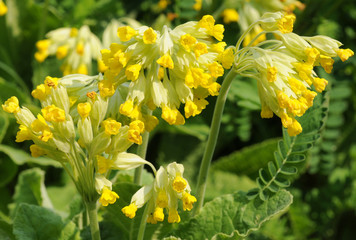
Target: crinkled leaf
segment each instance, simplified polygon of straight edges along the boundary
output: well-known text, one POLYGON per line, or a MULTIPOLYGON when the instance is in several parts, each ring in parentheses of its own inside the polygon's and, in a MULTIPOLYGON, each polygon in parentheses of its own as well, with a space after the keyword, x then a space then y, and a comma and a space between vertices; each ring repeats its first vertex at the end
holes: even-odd
POLYGON ((13 228, 13 232, 17 239, 26 240, 34 240, 32 239, 41 240, 74 240, 79 239, 78 235, 78 231, 74 223, 70 222, 66 224, 62 221, 61 217, 51 210, 43 207, 23 203, 19 205, 18 210, 14 219, 13 228))
POLYGON ((281 190, 264 202, 257 198, 251 201, 248 200, 245 192, 240 192, 219 197, 210 202, 206 203, 200 213, 195 217, 189 220, 188 222, 179 224, 178 229, 174 231, 171 235, 187 240, 192 239, 236 239, 238 236, 245 237, 252 231, 259 229, 262 223, 268 220, 273 216, 285 210, 292 202, 292 196, 287 190, 281 190))

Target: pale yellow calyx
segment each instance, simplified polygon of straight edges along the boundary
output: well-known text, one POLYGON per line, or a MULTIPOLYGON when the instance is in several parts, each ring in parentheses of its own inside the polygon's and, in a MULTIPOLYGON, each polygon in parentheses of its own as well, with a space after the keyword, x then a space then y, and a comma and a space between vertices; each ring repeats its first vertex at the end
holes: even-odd
POLYGON ((176 176, 173 181, 172 186, 175 191, 179 193, 182 192, 183 192, 187 185, 187 181, 183 178, 180 176, 176 176))
POLYGON ((91 111, 91 104, 87 102, 83 103, 79 103, 77 107, 77 110, 79 114, 82 118, 83 119, 89 116, 89 114, 91 111))
POLYGON ((116 135, 118 134, 121 127, 121 123, 116 121, 116 120, 109 118, 102 122, 102 126, 104 127, 105 134, 110 135, 116 135))
POLYGON ((143 37, 143 42, 146 44, 152 44, 156 42, 157 38, 157 33, 151 28, 149 28, 144 32, 143 37))
POLYGON ((164 190, 159 190, 158 195, 156 201, 156 205, 161 208, 166 208, 168 205, 168 197, 164 190))
POLYGON ((76 46, 76 50, 77 54, 80 54, 78 55, 83 56, 84 52, 84 44, 81 42, 79 42, 76 46))
POLYGON ((42 109, 41 108, 41 112, 45 120, 49 122, 63 122, 66 120, 65 116, 65 112, 64 110, 59 108, 54 105, 51 105, 46 107, 42 109))
POLYGON ((113 160, 105 158, 105 157, 98 155, 97 156, 97 160, 98 172, 101 174, 103 174, 107 172, 111 167, 113 163, 113 160))
POLYGON ((320 65, 324 68, 325 72, 330 74, 333 68, 334 61, 331 57, 323 55, 320 55, 319 58, 320 65))
POLYGON ((106 187, 105 186, 102 192, 100 199, 99 197, 99 202, 104 206, 108 206, 110 204, 114 204, 119 197, 118 194, 106 187))
POLYGON ((160 65, 165 68, 173 69, 174 68, 174 64, 172 59, 170 55, 169 54, 165 54, 165 55, 159 58, 156 62, 160 65))
POLYGON ((31 156, 34 157, 39 157, 46 154, 46 151, 37 145, 36 144, 32 144, 30 147, 31 156))
POLYGON ((235 9, 225 9, 222 14, 224 23, 227 24, 231 23, 232 22, 237 22, 239 19, 239 15, 235 9))
POLYGON ((130 218, 131 219, 135 217, 137 209, 137 206, 133 203, 130 204, 130 205, 123 208, 122 207, 122 211, 125 215, 125 216, 130 218))
POLYGON ((222 66, 218 63, 216 62, 211 63, 213 64, 208 65, 208 70, 209 68, 210 74, 215 78, 219 78, 217 77, 223 76, 224 72, 224 70, 222 66))
POLYGON ((190 52, 192 47, 193 47, 196 42, 197 41, 195 37, 194 37, 189 34, 185 34, 180 37, 180 43, 186 51, 190 52))
POLYGON ((18 142, 22 142, 26 140, 30 140, 32 139, 32 135, 30 130, 25 126, 24 125, 20 125, 19 127, 19 131, 17 132, 16 139, 15 141, 18 142))
POLYGON ((296 19, 296 17, 294 15, 290 14, 288 15, 286 15, 280 19, 279 19, 277 23, 279 31, 283 33, 289 33, 293 31, 293 25, 296 19))
POLYGON ((187 192, 184 192, 183 195, 182 199, 183 203, 183 209, 184 211, 188 210, 188 211, 192 210, 193 206, 193 203, 197 202, 197 199, 193 196, 187 192))
POLYGON ((169 210, 168 218, 168 222, 171 223, 179 223, 181 219, 178 213, 177 209, 171 208, 169 210))
POLYGON ((2 107, 5 112, 12 113, 18 113, 20 111, 19 102, 18 98, 14 96, 12 96, 12 97, 7 100, 6 100, 4 104, 2 104, 2 107))
POLYGON ((320 92, 324 91, 328 83, 328 81, 326 79, 322 78, 314 78, 313 80, 313 84, 315 87, 315 89, 316 91, 322 93, 320 92))
POLYGON ((316 48, 306 48, 305 50, 305 54, 306 54, 308 59, 307 60, 308 63, 312 65, 313 65, 317 58, 319 57, 320 53, 316 48))
POLYGON ((117 31, 118 36, 120 39, 120 41, 124 42, 129 41, 132 37, 136 35, 137 33, 134 29, 129 26, 122 26, 124 27, 119 27, 117 31))
POLYGON ((63 45, 63 46, 58 47, 56 51, 56 58, 60 60, 61 59, 65 58, 67 56, 68 52, 68 47, 67 45, 63 45))
POLYGON ((176 109, 172 109, 166 106, 162 108, 162 113, 161 117, 167 122, 171 125, 181 125, 185 123, 185 120, 181 113, 176 109))
POLYGON ((350 49, 338 49, 336 52, 337 54, 343 62, 347 60, 350 57, 354 55, 354 52, 350 49))
POLYGON ((199 42, 199 44, 198 42, 195 46, 194 44, 193 50, 195 54, 196 58, 200 58, 198 57, 204 54, 208 53, 207 45, 204 43, 199 42))
POLYGON ((277 79, 277 75, 278 71, 276 67, 268 67, 267 70, 267 78, 268 82, 275 82, 277 79))
POLYGON ((153 214, 153 218, 158 222, 162 222, 164 220, 164 216, 163 209, 164 208, 156 207, 154 212, 153 214))
POLYGON ((126 67, 125 76, 126 74, 127 79, 132 81, 136 81, 139 75, 140 71, 142 67, 142 65, 138 64, 133 64, 135 65, 130 65, 126 67))

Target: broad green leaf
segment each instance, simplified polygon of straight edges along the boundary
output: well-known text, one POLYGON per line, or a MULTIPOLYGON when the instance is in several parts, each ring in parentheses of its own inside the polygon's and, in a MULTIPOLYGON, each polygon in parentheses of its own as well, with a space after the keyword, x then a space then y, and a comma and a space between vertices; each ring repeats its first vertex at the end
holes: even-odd
POLYGON ((45 166, 48 166, 61 167, 60 163, 57 162, 51 159, 45 157, 41 157, 35 158, 31 156, 23 150, 14 148, 6 145, 1 145, 0 143, 0 151, 6 154, 10 157, 12 161, 18 165, 22 165, 26 163, 33 163, 45 166))
POLYGON ((230 172, 239 175, 243 174, 249 176, 254 176, 254 174, 257 174, 258 170, 263 167, 266 166, 269 161, 273 161, 273 153, 275 150, 279 139, 269 139, 259 143, 255 144, 244 148, 229 155, 220 158, 212 164, 212 169, 230 172))
POLYGON ((17 239, 26 240, 34 240, 32 239, 41 240, 74 240, 79 239, 78 232, 74 223, 70 222, 66 224, 62 221, 61 217, 51 210, 43 207, 22 203, 19 207, 14 219, 13 228, 13 232, 17 239))
POLYGON ((15 188, 14 201, 13 205, 14 209, 13 213, 16 213, 18 206, 22 203, 32 204, 34 205, 43 206, 49 208, 53 208, 52 204, 47 194, 44 183, 44 174, 45 174, 43 170, 36 168, 32 168, 34 169, 29 169, 22 172, 19 176, 18 182, 15 188))
POLYGON ((279 192, 264 202, 257 198, 251 201, 248 200, 245 192, 239 192, 219 197, 210 202, 206 203, 202 210, 197 216, 192 218, 187 222, 179 224, 177 229, 170 235, 187 240, 194 239, 237 239, 237 236, 245 237, 251 232, 259 229, 262 223, 270 219, 270 218, 283 211, 292 203, 292 196, 287 190, 280 190, 279 192))
POLYGON ((15 237, 12 232, 12 225, 6 222, 1 219, 0 220, 0 239, 5 240, 11 240, 15 239, 15 237))
MULTIPOLYGON (((139 186, 131 183, 118 183, 113 186, 113 191, 117 192, 120 197, 115 204, 110 205, 103 208, 106 210, 104 216, 103 215, 104 220, 103 227, 111 228, 113 225, 106 223, 108 222, 112 223, 116 226, 116 230, 115 234, 119 234, 121 240, 133 240, 137 238, 138 231, 144 207, 140 209, 136 212, 136 216, 132 219, 128 218, 122 213, 121 209, 126 206, 130 204, 131 198, 134 193, 139 189, 139 186)), ((146 226, 145 235, 144 239, 150 239, 154 231, 162 224, 148 224, 146 226)), ((105 236, 107 237, 111 239, 111 236, 105 236)), ((105 233, 107 231, 104 229, 105 233)))

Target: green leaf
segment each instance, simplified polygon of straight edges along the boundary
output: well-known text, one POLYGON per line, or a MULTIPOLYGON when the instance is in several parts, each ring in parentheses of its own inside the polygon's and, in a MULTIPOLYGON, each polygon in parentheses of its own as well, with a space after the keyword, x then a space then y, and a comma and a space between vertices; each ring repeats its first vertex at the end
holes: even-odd
POLYGON ((13 232, 17 239, 26 240, 70 240, 79 239, 78 232, 74 223, 70 222, 66 224, 62 221, 61 217, 55 213, 51 210, 38 206, 22 203, 19 207, 14 220, 13 227, 13 232))
POLYGON ((16 213, 18 208, 21 203, 25 203, 52 208, 53 208, 52 204, 47 194, 44 183, 44 171, 37 168, 32 168, 34 169, 29 169, 22 172, 19 176, 18 182, 15 188, 14 200, 13 207, 13 213, 16 213))
POLYGON ((212 164, 212 169, 224 171, 234 173, 238 175, 257 176, 255 175, 260 168, 264 167, 269 161, 273 161, 273 153, 275 150, 279 139, 269 139, 259 143, 255 144, 244 148, 229 155, 220 158, 212 164))
POLYGON ((268 220, 275 215, 285 210, 292 202, 292 196, 288 191, 282 190, 264 202, 257 198, 251 201, 248 200, 245 192, 239 192, 219 197, 210 202, 206 203, 200 213, 195 217, 191 218, 188 222, 179 224, 177 229, 172 233, 170 235, 187 240, 194 239, 236 239, 238 236, 245 237, 251 232, 259 229, 262 223, 268 220))
POLYGON ((22 165, 26 163, 33 163, 38 164, 44 166, 48 166, 61 167, 60 163, 57 162, 49 158, 44 157, 40 157, 36 158, 32 157, 27 153, 23 150, 14 148, 6 145, 1 145, 0 143, 0 151, 6 154, 10 157, 12 161, 18 165, 22 165))
POLYGON ((17 172, 18 168, 16 164, 12 161, 11 160, 7 155, 0 152, 0 187, 4 186, 14 178, 17 172))
POLYGON ((0 220, 0 239, 5 240, 11 240, 15 239, 15 237, 12 232, 12 225, 1 219, 0 220))
MULTIPOLYGON (((128 218, 122 213, 121 209, 124 207, 129 205, 131 200, 132 195, 140 188, 139 186, 131 183, 118 183, 113 185, 113 191, 117 192, 120 197, 114 204, 105 207, 104 221, 109 222, 115 224, 117 230, 116 234, 120 233, 120 239, 131 239, 129 240, 137 239, 137 236, 141 218, 142 218, 143 208, 137 209, 136 216, 132 219, 128 218)), ((150 224, 146 226, 145 235, 144 239, 150 239, 153 233, 160 224, 150 224)))
POLYGON ((6 133, 7 129, 9 125, 9 120, 7 116, 7 115, 2 112, 0 112, 0 143, 1 143, 6 133))

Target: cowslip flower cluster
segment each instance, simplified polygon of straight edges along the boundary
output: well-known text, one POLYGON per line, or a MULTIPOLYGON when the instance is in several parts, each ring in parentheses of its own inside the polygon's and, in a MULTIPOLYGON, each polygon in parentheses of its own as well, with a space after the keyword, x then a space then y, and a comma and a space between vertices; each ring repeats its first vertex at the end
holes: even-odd
POLYGON ((46 34, 46 39, 36 42, 37 51, 34 56, 37 61, 41 63, 49 56, 55 55, 58 60, 63 60, 61 70, 64 76, 67 75, 76 73, 87 74, 91 71, 92 61, 93 59, 98 61, 98 68, 99 72, 106 70, 100 61, 100 50, 102 47, 100 40, 90 31, 89 27, 84 25, 80 29, 74 28, 61 28, 51 31, 46 34))
POLYGON ((130 204, 122 209, 122 211, 128 218, 134 218, 136 214, 137 209, 143 207, 147 202, 148 206, 148 210, 147 223, 156 224, 157 222, 161 222, 165 219, 164 208, 168 213, 168 223, 179 223, 181 219, 178 213, 178 200, 182 201, 184 211, 188 210, 189 211, 193 208, 193 204, 198 200, 190 194, 191 189, 188 182, 183 176, 184 169, 183 165, 174 162, 169 164, 166 168, 160 167, 156 174, 154 182, 150 185, 144 186, 135 193, 132 197, 130 204))
POLYGON ((123 83, 129 81, 128 94, 126 100, 120 107, 120 113, 128 117, 132 120, 144 120, 145 115, 142 111, 143 106, 148 106, 152 111, 157 107, 162 109, 162 118, 172 125, 184 124, 186 118, 200 114, 207 104, 206 97, 218 95, 220 86, 215 80, 224 74, 224 69, 229 69, 233 61, 233 52, 232 48, 225 49, 226 43, 222 42, 224 29, 223 25, 217 24, 212 16, 206 15, 198 22, 192 21, 178 26, 173 30, 164 25, 162 32, 157 31, 145 26, 134 29, 128 26, 119 27, 117 32, 120 42, 111 44, 110 49, 105 49, 101 51, 104 63, 108 69, 104 72, 104 79, 98 84, 101 96, 112 96, 115 92, 117 87, 123 83), (179 110, 181 104, 184 104, 184 116, 179 110))
POLYGON ((0 0, 0 16, 2 16, 6 14, 8 10, 8 9, 4 2, 2 1, 4 0, 0 0))
POLYGON ((94 77, 76 74, 66 76, 61 79, 49 77, 32 92, 32 96, 40 101, 42 109, 36 117, 27 107, 20 107, 17 97, 11 97, 2 106, 3 110, 14 115, 20 125, 16 138, 16 142, 30 140, 34 143, 29 147, 33 158, 45 155, 61 163, 71 177, 79 192, 83 197, 85 201, 95 202, 100 194, 99 202, 104 206, 115 203, 119 195, 112 191, 112 183, 106 178, 111 170, 131 169, 145 164, 152 165, 137 155, 126 152, 129 147, 140 140, 143 129, 143 123, 139 120, 126 124, 119 121, 109 114, 111 106, 107 97, 100 96, 98 89, 99 75, 94 77))
POLYGON ((255 25, 248 31, 247 31, 251 25, 252 24, 260 19, 263 14, 267 12, 273 12, 282 11, 286 12, 289 18, 294 18, 293 11, 298 7, 301 11, 306 7, 299 1, 293 0, 279 1, 281 0, 263 1, 252 0, 250 1, 240 1, 232 6, 234 8, 227 8, 223 11, 221 15, 225 24, 237 22, 240 28, 242 33, 247 32, 247 33, 244 39, 243 46, 248 46, 251 42, 251 44, 255 45, 266 40, 266 35, 263 30, 259 25, 255 25))
POLYGON ((332 70, 334 61, 333 58, 339 56, 343 62, 355 54, 349 49, 340 49, 341 43, 331 38, 324 36, 305 37, 292 33, 294 18, 287 17, 281 13, 267 13, 260 20, 256 22, 264 31, 272 33, 279 36, 280 40, 268 40, 261 43, 254 47, 246 47, 238 51, 235 57, 235 67, 237 72, 243 76, 253 78, 257 80, 259 94, 261 101, 262 109, 261 114, 262 118, 269 118, 273 117, 273 113, 280 117, 283 125, 288 131, 289 135, 294 136, 302 132, 302 128, 296 117, 302 116, 313 104, 313 100, 318 92, 322 92, 328 84, 327 80, 318 77, 313 70, 315 66, 321 66, 329 74, 332 70))

